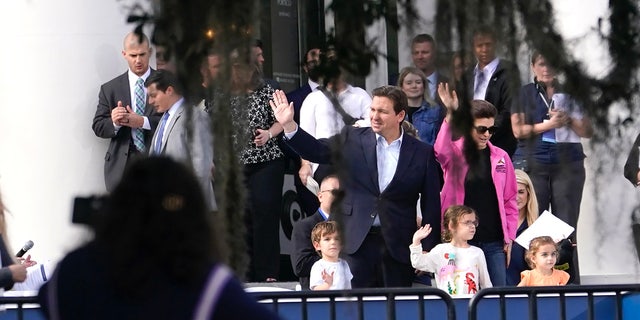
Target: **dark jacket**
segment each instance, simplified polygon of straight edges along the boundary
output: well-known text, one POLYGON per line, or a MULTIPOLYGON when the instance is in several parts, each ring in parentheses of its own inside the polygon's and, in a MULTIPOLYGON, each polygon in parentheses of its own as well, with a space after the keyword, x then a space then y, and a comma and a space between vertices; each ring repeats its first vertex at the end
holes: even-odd
POLYGON ((291 255, 291 261, 294 273, 299 277, 300 283, 303 290, 307 290, 310 289, 310 272, 314 263, 320 259, 319 255, 312 244, 311 235, 312 230, 317 223, 324 221, 324 218, 320 212, 316 212, 316 213, 308 217, 297 222, 293 227, 292 236, 293 251, 291 255))
POLYGON ((429 250, 440 242, 440 188, 436 161, 432 147, 408 135, 403 136, 396 173, 382 194, 379 190, 376 148, 376 137, 371 128, 355 128, 351 126, 345 126, 341 133, 328 139, 317 140, 300 128, 291 139, 286 139, 286 143, 302 157, 316 163, 329 164, 332 157, 332 146, 342 146, 337 152, 341 152, 348 177, 340 185, 346 191, 342 207, 344 213, 342 218, 343 228, 348 231, 342 251, 347 254, 354 254, 360 247, 371 228, 376 216, 380 218, 382 236, 391 256, 398 262, 410 264, 408 244, 412 242, 412 236, 416 229, 416 204, 421 194, 420 203, 423 224, 430 224, 434 231, 422 243, 425 250, 429 250))
MULTIPOLYGON (((495 119, 496 125, 498 129, 490 140, 494 145, 501 148, 507 152, 511 158, 517 147, 517 140, 513 134, 511 123, 511 109, 514 102, 513 98, 516 94, 520 87, 520 83, 517 66, 511 62, 500 59, 497 68, 489 80, 489 84, 485 96, 485 100, 493 104, 496 108, 498 113, 495 119)), ((466 73, 468 88, 467 87, 468 99, 472 100, 474 92, 474 68, 472 67, 466 73)))
MULTIPOLYGON (((121 178, 130 155, 130 144, 132 143, 131 128, 124 126, 119 129, 116 134, 111 117, 111 111, 117 106, 117 102, 121 101, 123 106, 132 106, 129 82, 127 71, 125 73, 102 85, 99 94, 99 100, 93 121, 92 128, 96 136, 101 138, 110 139, 110 143, 107 151, 105 155, 104 172, 105 184, 108 191, 113 190, 121 178)), ((150 124, 150 130, 144 130, 144 140, 146 149, 148 149, 153 135, 162 115, 155 112, 152 106, 146 105, 144 115, 147 116, 150 124)), ((151 69, 151 75, 156 71, 151 69)))

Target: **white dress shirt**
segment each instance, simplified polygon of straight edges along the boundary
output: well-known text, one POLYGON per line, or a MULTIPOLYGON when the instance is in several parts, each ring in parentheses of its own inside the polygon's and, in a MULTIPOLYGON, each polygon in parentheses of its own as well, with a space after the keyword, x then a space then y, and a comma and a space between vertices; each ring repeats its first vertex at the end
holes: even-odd
MULTIPOLYGON (((327 98, 323 92, 319 90, 315 90, 308 95, 303 102, 300 111, 300 127, 308 133, 317 139, 328 138, 339 133, 345 125, 343 118, 336 110, 331 101, 327 98)), ((364 119, 363 123, 359 122, 360 126, 370 126, 369 116, 372 99, 366 91, 360 88, 347 85, 346 89, 339 93, 337 97, 340 104, 346 113, 357 119, 364 119)), ((314 174, 317 169, 318 165, 312 162, 312 170, 314 174)))
MULTIPOLYGON (((384 137, 376 133, 376 147, 377 165, 379 189, 382 194, 394 177, 397 168, 399 155, 403 138, 403 131, 401 130, 400 137, 388 144, 384 137)), ((373 224, 375 226, 380 226, 379 214, 377 214, 373 224)))
POLYGON ((493 60, 481 70, 479 68, 477 64, 474 69, 474 100, 485 100, 486 93, 487 87, 488 89, 489 82, 499 63, 499 58, 496 58, 493 60), (479 74, 483 72, 484 78, 482 82, 483 83, 479 83, 479 74))

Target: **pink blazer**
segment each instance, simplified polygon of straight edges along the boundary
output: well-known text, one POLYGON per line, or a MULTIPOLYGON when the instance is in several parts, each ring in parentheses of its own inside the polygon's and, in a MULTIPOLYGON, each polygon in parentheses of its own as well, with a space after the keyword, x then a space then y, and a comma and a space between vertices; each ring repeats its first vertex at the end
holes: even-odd
MULTIPOLYGON (((434 147, 435 157, 442 167, 444 174, 444 184, 440 194, 442 217, 447 208, 452 205, 463 205, 465 196, 464 183, 468 168, 463 152, 464 137, 452 142, 452 135, 449 123, 444 121, 436 139, 434 147)), ((505 243, 510 242, 515 239, 518 219, 518 212, 516 200, 517 192, 517 186, 513 164, 505 151, 498 147, 493 146, 489 141, 488 145, 490 152, 491 172, 496 191, 505 243)))

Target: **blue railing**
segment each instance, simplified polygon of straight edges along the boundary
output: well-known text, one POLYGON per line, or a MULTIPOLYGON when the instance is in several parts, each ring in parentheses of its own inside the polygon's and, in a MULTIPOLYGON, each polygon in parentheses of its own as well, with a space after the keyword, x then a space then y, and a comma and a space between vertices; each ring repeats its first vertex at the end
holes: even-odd
POLYGON ((16 318, 19 320, 25 319, 25 315, 24 304, 38 304, 37 300, 37 296, 0 296, 0 305, 6 306, 7 305, 15 304, 16 306, 15 313, 16 311, 16 318))
POLYGON ((439 310, 437 319, 441 319, 441 305, 444 304, 445 308, 446 319, 456 320, 456 312, 453 300, 446 292, 436 288, 428 287, 424 288, 391 288, 357 289, 342 291, 292 291, 270 292, 255 292, 250 294, 256 299, 267 304, 271 304, 274 311, 279 314, 290 314, 292 318, 305 320, 314 319, 356 319, 360 320, 372 318, 366 315, 365 304, 370 306, 369 311, 375 314, 376 318, 397 319, 406 319, 408 313, 412 318, 430 319, 427 312, 429 307, 438 308, 439 310), (367 302, 376 301, 378 306, 383 300, 384 308, 376 307, 367 302), (385 315, 379 314, 380 309, 384 309, 385 315), (401 313, 398 307, 401 303, 401 313), (295 307, 290 306, 295 303, 295 307), (286 306, 287 310, 283 310, 286 306))
MULTIPOLYGON (((640 293, 640 284, 626 284, 622 285, 555 286, 551 287, 511 287, 489 288, 480 291, 469 301, 468 320, 486 319, 486 314, 481 315, 479 306, 484 302, 495 311, 495 301, 497 296, 498 305, 497 310, 499 317, 493 314, 492 319, 506 320, 508 315, 513 319, 524 320, 524 316, 528 315, 529 320, 546 319, 585 319, 589 320, 600 319, 623 319, 623 302, 625 298, 639 298, 635 295, 640 293), (519 307, 526 307, 526 314, 523 309, 513 313, 507 313, 507 306, 511 302, 513 309, 519 307), (516 300, 526 299, 526 303, 517 305, 516 300), (596 307, 597 303, 601 305, 600 311, 596 307), (568 304, 573 304, 571 308, 567 308, 568 304)), ((626 319, 637 319, 637 314, 635 316, 626 319)), ((639 309, 635 308, 632 313, 636 313, 639 309)))

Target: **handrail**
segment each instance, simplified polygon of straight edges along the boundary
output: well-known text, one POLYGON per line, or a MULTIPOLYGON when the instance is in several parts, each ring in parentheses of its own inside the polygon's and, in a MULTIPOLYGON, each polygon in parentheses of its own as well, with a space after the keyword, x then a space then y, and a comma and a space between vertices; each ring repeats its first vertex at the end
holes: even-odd
POLYGON ((307 309, 308 299, 325 298, 329 299, 331 306, 330 319, 337 319, 335 309, 336 298, 356 298, 354 302, 358 304, 358 319, 363 319, 364 314, 363 305, 366 297, 385 297, 387 301, 387 319, 391 320, 396 319, 394 302, 397 297, 410 296, 418 296, 417 300, 420 305, 418 310, 420 315, 425 316, 424 296, 435 296, 445 303, 447 310, 447 319, 452 320, 456 320, 455 307, 452 297, 444 291, 430 286, 423 288, 369 288, 346 290, 308 291, 286 291, 264 292, 253 292, 249 294, 259 301, 266 300, 272 300, 274 303, 274 307, 277 313, 279 301, 287 299, 300 299, 303 306, 302 311, 301 319, 306 320, 308 319, 307 309))
POLYGON ((468 320, 477 320, 478 303, 488 296, 500 296, 500 312, 502 320, 506 319, 506 308, 505 295, 528 295, 528 309, 529 320, 538 320, 537 309, 538 295, 543 294, 558 294, 560 299, 560 319, 566 319, 566 294, 586 294, 588 301, 587 319, 592 320, 594 316, 594 304, 593 293, 615 293, 616 299, 616 314, 615 319, 622 319, 622 294, 630 292, 640 292, 640 284, 614 284, 610 285, 579 285, 557 286, 523 287, 498 287, 482 289, 469 300, 468 320))

